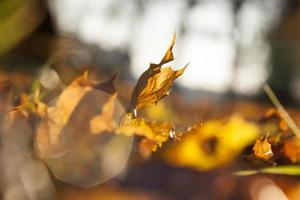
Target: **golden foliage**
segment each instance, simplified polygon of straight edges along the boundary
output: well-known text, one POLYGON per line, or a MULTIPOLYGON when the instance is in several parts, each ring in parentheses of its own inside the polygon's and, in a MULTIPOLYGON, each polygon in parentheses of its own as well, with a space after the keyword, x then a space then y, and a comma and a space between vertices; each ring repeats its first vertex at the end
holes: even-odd
POLYGON ((140 77, 133 91, 131 101, 131 107, 130 105, 131 111, 136 109, 140 109, 144 107, 154 105, 161 99, 169 94, 170 88, 172 85, 174 80, 181 75, 182 75, 186 67, 179 70, 173 70, 169 67, 162 68, 162 65, 168 63, 174 59, 172 49, 175 44, 176 36, 174 33, 173 39, 170 46, 162 59, 159 64, 151 63, 149 67, 140 77))
MULTIPOLYGON (((61 151, 64 147, 64 142, 62 142, 63 134, 71 134, 68 132, 74 132, 73 138, 84 137, 78 132, 84 132, 81 134, 98 134, 105 131, 112 131, 115 122, 113 118, 115 102, 116 102, 116 94, 110 96, 106 93, 100 91, 95 94, 96 88, 102 85, 98 83, 90 80, 89 81, 87 72, 84 72, 84 74, 73 81, 70 85, 65 88, 58 98, 54 106, 46 108, 46 114, 40 114, 42 116, 42 121, 37 129, 36 140, 36 144, 38 148, 39 154, 42 157, 50 149, 57 151, 61 151), (107 102, 103 103, 100 114, 97 111, 96 107, 98 106, 96 100, 92 98, 106 99, 107 102), (77 130, 67 131, 73 127, 77 127, 77 130), (78 120, 74 115, 79 117, 83 118, 78 120), (85 108, 81 110, 80 105, 85 108), (55 148, 50 148, 50 146, 55 146, 55 148), (84 102, 82 101, 87 99, 88 101, 84 102), (90 107, 94 105, 94 109, 90 107), (88 97, 89 94, 92 97, 88 97)), ((41 102, 36 100, 35 103, 38 107, 43 108, 41 102)), ((37 114, 42 112, 43 109, 37 109, 37 114)), ((98 105, 102 105, 100 101, 98 105)))
POLYGON ((98 115, 92 118, 90 122, 90 129, 92 134, 97 134, 101 133, 105 131, 111 132, 115 130, 116 126, 117 126, 113 119, 115 103, 116 101, 117 94, 116 93, 109 97, 109 98, 107 102, 103 105, 102 112, 98 115))
POLYGON ((170 133, 175 129, 173 127, 168 121, 162 122, 147 120, 143 118, 134 118, 132 114, 128 113, 124 118, 120 126, 117 130, 116 132, 124 135, 131 136, 135 135, 145 138, 143 139, 142 139, 140 144, 141 154, 145 157, 149 157, 146 155, 150 155, 151 150, 152 151, 156 151, 157 147, 161 146, 163 142, 167 141, 169 138, 170 133))
POLYGON ((273 156, 273 152, 271 146, 271 145, 268 140, 268 135, 266 135, 262 137, 258 139, 257 139, 253 147, 254 155, 258 157, 263 159, 268 160, 273 156))

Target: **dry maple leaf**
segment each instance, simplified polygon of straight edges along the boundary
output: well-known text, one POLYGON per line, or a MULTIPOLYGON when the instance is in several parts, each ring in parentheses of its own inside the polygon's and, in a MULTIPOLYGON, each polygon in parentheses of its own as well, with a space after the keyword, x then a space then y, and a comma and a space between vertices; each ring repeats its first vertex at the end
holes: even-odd
POLYGON ((115 127, 119 122, 124 111, 123 107, 119 104, 116 98, 117 94, 111 95, 98 89, 99 83, 89 80, 86 73, 78 78, 65 88, 56 101, 54 105, 48 108, 45 117, 42 117, 41 122, 37 128, 35 142, 37 152, 39 157, 45 161, 53 173, 55 177, 68 183, 86 187, 98 184, 118 174, 125 166, 129 155, 132 141, 132 137, 122 136, 124 135, 113 134, 115 127))
POLYGON ((153 140, 160 142, 162 142, 166 141, 169 137, 169 133, 173 130, 173 126, 168 122, 160 122, 147 120, 143 118, 134 118, 131 113, 128 113, 125 117, 125 118, 122 122, 119 129, 118 128, 118 132, 128 136, 136 135, 145 137, 145 138, 153 140))
POLYGON ((141 155, 147 157, 150 153, 148 152, 155 151, 156 151, 157 147, 160 147, 163 143, 169 139, 170 133, 172 133, 174 128, 168 121, 162 122, 147 120, 143 118, 134 118, 131 113, 128 113, 123 120, 120 126, 117 130, 117 133, 124 135, 131 136, 135 135, 139 136, 143 138, 140 143, 141 155))
MULTIPOLYGON (((37 131, 36 142, 40 156, 45 154, 46 150, 52 145, 57 145, 56 150, 59 151, 64 146, 61 140, 63 134, 71 134, 68 132, 83 132, 96 134, 105 131, 112 131, 114 110, 113 107, 116 100, 116 94, 111 96, 108 94, 95 89, 101 88, 102 84, 88 79, 88 74, 86 70, 83 75, 77 78, 68 86, 63 91, 58 98, 55 105, 51 107, 48 107, 45 115, 37 131), (77 126, 78 130, 70 131, 68 130, 77 126), (79 120, 76 116, 81 117, 79 120), (80 108, 84 106, 84 110, 80 108), (98 110, 101 111, 99 115, 98 110), (98 103, 96 102, 98 97, 98 103)), ((103 84, 106 86, 112 86, 111 82, 115 79, 113 78, 103 84)), ((79 137, 76 133, 73 137, 79 137)))
POLYGON ((161 66, 173 60, 174 58, 172 51, 176 38, 175 33, 170 46, 162 59, 159 64, 151 63, 149 67, 140 77, 132 93, 130 111, 134 113, 133 110, 144 108, 142 107, 150 106, 157 103, 162 98, 169 94, 170 87, 172 86, 174 80, 181 75, 182 75, 186 67, 186 66, 179 70, 174 70, 170 67, 161 68, 163 67, 161 66))
POLYGON ((259 128, 254 123, 248 122, 238 115, 234 115, 225 123, 220 120, 214 120, 208 121, 204 124, 200 123, 197 124, 184 133, 178 143, 176 143, 170 148, 163 152, 163 158, 169 163, 173 165, 185 167, 190 167, 201 170, 205 170, 227 164, 231 161, 248 145, 252 143, 259 134, 259 128))
POLYGON ((266 135, 262 137, 258 139, 257 139, 253 147, 254 155, 258 157, 263 159, 268 160, 273 156, 273 152, 271 146, 271 145, 268 140, 268 135, 266 135))

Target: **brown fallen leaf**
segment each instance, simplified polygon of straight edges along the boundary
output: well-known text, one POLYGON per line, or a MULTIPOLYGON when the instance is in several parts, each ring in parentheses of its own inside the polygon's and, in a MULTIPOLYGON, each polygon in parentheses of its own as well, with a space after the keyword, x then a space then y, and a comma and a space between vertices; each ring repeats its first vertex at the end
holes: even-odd
POLYGON ((169 133, 173 130, 173 126, 168 122, 163 122, 153 121, 147 120, 143 118, 134 118, 131 113, 128 113, 125 117, 125 118, 122 122, 119 129, 117 131, 118 133, 122 133, 124 135, 130 136, 135 135, 142 136, 146 138, 160 142, 162 142, 166 141, 169 137, 169 133))
POLYGON ((87 72, 84 75, 79 77, 63 90, 53 106, 48 107, 45 115, 37 128, 35 142, 35 146, 39 157, 45 161, 53 173, 55 177, 68 183, 86 187, 98 184, 118 174, 124 167, 127 161, 131 146, 132 138, 125 136, 116 134, 112 134, 119 122, 124 111, 123 107, 118 102, 116 93, 112 95, 94 88, 100 84, 87 78, 87 72))
POLYGON ((90 130, 92 134, 97 134, 101 133, 105 131, 109 132, 113 132, 116 129, 117 125, 115 121, 113 120, 114 116, 115 106, 116 101, 117 93, 116 93, 109 97, 108 101, 104 104, 102 108, 102 112, 98 115, 92 118, 89 123, 90 123, 90 130))
POLYGON ((141 155, 147 155, 152 151, 156 151, 156 149, 169 139, 170 134, 173 132, 174 128, 168 121, 162 122, 147 120, 143 118, 134 118, 132 114, 128 113, 123 120, 119 128, 118 128, 116 132, 123 135, 132 136, 136 135, 142 137, 143 139, 141 140, 140 149, 144 149, 141 151, 141 155), (149 151, 148 153, 146 152, 149 151))
POLYGON ((268 135, 266 135, 262 137, 258 139, 257 139, 253 147, 254 155, 260 158, 262 158, 266 160, 268 160, 273 156, 273 152, 271 146, 271 145, 268 140, 268 135))
POLYGON ((174 80, 181 75, 182 75, 185 70, 186 66, 179 70, 174 70, 170 67, 161 68, 163 67, 161 66, 173 60, 174 56, 172 50, 176 39, 176 35, 174 34, 172 42, 167 51, 162 59, 159 64, 151 63, 149 67, 140 77, 132 93, 130 111, 135 114, 134 110, 143 108, 144 107, 154 105, 161 99, 169 94, 170 88, 172 85, 174 80))
POLYGON ((48 107, 47 113, 44 119, 38 128, 37 137, 36 139, 38 148, 40 153, 40 156, 44 155, 46 150, 52 145, 60 144, 59 138, 65 125, 67 124, 76 107, 82 99, 88 92, 93 89, 86 83, 88 83, 86 75, 82 75, 84 76, 78 78, 69 85, 61 94, 58 98, 54 107, 48 107), (43 142, 46 138, 47 142, 43 142))
MULTIPOLYGON (((38 128, 38 132, 36 142, 41 156, 44 155, 49 146, 55 145, 55 151, 62 151, 63 146, 64 146, 60 139, 68 126, 73 123, 77 126, 81 126, 78 124, 70 121, 73 115, 82 115, 82 119, 80 122, 83 128, 84 124, 88 124, 88 130, 75 130, 72 132, 78 132, 82 131, 87 133, 96 134, 104 132, 113 132, 117 126, 117 123, 115 113, 115 107, 117 94, 116 93, 111 96, 99 93, 97 94, 91 94, 97 92, 94 88, 112 92, 114 89, 111 82, 114 80, 115 76, 108 81, 100 84, 94 81, 88 79, 88 73, 86 70, 83 75, 75 79, 61 94, 58 98, 55 105, 46 109, 43 103, 38 100, 38 91, 35 95, 34 100, 35 105, 37 105, 37 114, 44 117, 43 121, 38 128), (91 102, 85 103, 85 110, 78 111, 78 107, 88 94, 107 101, 104 101, 99 111, 98 105, 93 105, 95 101, 90 99, 91 102)), ((101 105, 100 99, 98 104, 101 105)))
POLYGON ((283 151, 286 157, 293 163, 298 163, 300 160, 300 140, 296 137, 295 136, 293 137, 288 139, 284 141, 283 147, 283 151))
MULTIPOLYGON (((109 94, 93 89, 96 88, 101 88, 98 82, 88 79, 88 73, 86 70, 83 75, 77 78, 68 86, 63 91, 58 98, 55 105, 44 110, 44 106, 36 96, 34 101, 37 106, 37 114, 47 112, 44 114, 40 114, 44 117, 38 129, 36 140, 37 145, 41 155, 43 155, 50 145, 56 145, 60 146, 63 144, 60 140, 61 135, 66 132, 64 129, 68 124, 73 123, 80 127, 86 129, 85 124, 87 124, 88 130, 80 130, 85 132, 96 134, 105 131, 112 131, 114 110, 114 107, 116 99, 116 94, 110 96, 109 94), (82 117, 80 123, 69 121, 74 114, 82 117), (96 101, 89 97, 87 95, 94 96, 94 98, 99 98, 99 105, 96 105, 96 101), (97 107, 101 104, 101 100, 104 101, 102 105, 101 111, 99 115, 97 107), (86 109, 78 111, 82 103, 85 108, 86 109), (87 101, 84 104, 83 100, 87 101)), ((104 83, 104 85, 111 84, 114 78, 104 83)), ((56 146, 56 150, 62 148, 56 146)), ((73 132, 81 132, 77 130, 73 132)))

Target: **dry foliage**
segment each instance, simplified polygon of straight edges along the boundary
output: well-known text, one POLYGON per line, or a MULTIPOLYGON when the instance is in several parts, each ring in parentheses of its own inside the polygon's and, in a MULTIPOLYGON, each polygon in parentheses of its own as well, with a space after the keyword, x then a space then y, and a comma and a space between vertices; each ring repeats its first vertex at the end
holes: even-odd
POLYGON ((131 101, 131 105, 130 107, 131 111, 143 108, 147 106, 155 105, 158 101, 169 94, 170 88, 172 86, 173 82, 176 78, 180 76, 184 73, 186 66, 179 70, 174 70, 170 67, 166 67, 162 68, 163 65, 168 63, 174 60, 174 56, 172 50, 175 44, 176 39, 176 35, 174 33, 173 39, 170 46, 167 50, 164 56, 159 64, 151 63, 149 67, 140 77, 133 91, 131 101))
POLYGON ((273 152, 271 146, 271 145, 268 140, 268 135, 266 135, 262 137, 258 139, 257 139, 253 147, 254 155, 260 158, 268 160, 269 159, 273 156, 273 152))
MULTIPOLYGON (((229 164, 245 149, 254 143, 252 155, 267 160, 273 157, 272 145, 283 143, 281 151, 293 164, 300 161, 300 143, 298 138, 283 139, 282 135, 288 135, 290 131, 285 119, 277 110, 272 109, 263 116, 263 123, 251 122, 238 115, 233 115, 226 119, 218 119, 199 122, 182 132, 178 132, 173 124, 166 120, 158 121, 148 119, 137 115, 137 111, 148 106, 154 105, 168 94, 175 79, 184 73, 186 66, 179 70, 174 70, 170 67, 162 67, 175 59, 172 51, 175 44, 176 34, 161 61, 157 64, 151 63, 149 67, 140 77, 132 92, 131 101, 128 112, 124 112, 117 100, 117 93, 113 85, 114 76, 106 82, 100 83, 89 79, 87 71, 77 78, 61 92, 53 106, 41 101, 39 89, 32 95, 22 95, 21 105, 9 111, 9 123, 13 124, 16 117, 28 118, 30 114, 40 118, 35 131, 35 144, 38 156, 45 161, 56 174, 70 174, 62 167, 65 162, 74 163, 80 167, 75 171, 76 177, 85 176, 87 169, 95 169, 90 167, 100 158, 94 153, 95 149, 107 147, 110 152, 120 152, 129 150, 129 143, 125 142, 125 148, 118 147, 120 141, 113 138, 137 137, 139 153, 144 158, 149 159, 158 148, 168 143, 158 155, 165 161, 172 165, 183 167, 189 167, 199 170, 207 170, 229 164), (275 122, 270 122, 280 130, 272 134, 273 138, 277 138, 277 142, 270 142, 266 133, 267 129, 265 123, 270 121, 274 117, 279 120, 275 122), (113 144, 113 148, 106 144, 113 144), (53 162, 60 159, 58 163, 53 162)), ((121 166, 125 165, 127 158, 116 158, 122 162, 121 166)), ((108 158, 109 154, 103 150, 101 156, 108 158)), ((112 172, 106 178, 117 172, 119 168, 112 172)), ((71 183, 74 179, 66 181, 71 183)), ((112 159, 112 163, 117 161, 112 159)))

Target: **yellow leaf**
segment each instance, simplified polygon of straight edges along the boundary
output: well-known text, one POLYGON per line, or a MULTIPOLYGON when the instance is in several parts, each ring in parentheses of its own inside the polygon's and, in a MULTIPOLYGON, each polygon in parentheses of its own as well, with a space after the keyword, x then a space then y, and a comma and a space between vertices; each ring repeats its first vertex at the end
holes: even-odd
POLYGON ((117 133, 124 135, 131 136, 136 135, 141 137, 144 138, 141 142, 140 147, 142 156, 147 157, 148 157, 150 151, 156 151, 157 147, 161 146, 163 142, 166 142, 169 138, 170 133, 172 133, 174 128, 173 127, 169 122, 162 122, 146 120, 143 118, 133 118, 132 114, 128 113, 125 117, 119 128, 117 129, 117 133))
POLYGON ((261 138, 257 139, 253 147, 254 155, 260 158, 262 158, 266 160, 270 159, 273 155, 273 151, 272 150, 271 145, 268 141, 268 135, 266 135, 261 138))
POLYGON ((124 110, 117 100, 117 94, 111 95, 98 89, 99 84, 88 79, 86 73, 78 78, 65 88, 58 98, 53 106, 48 108, 46 114, 43 118, 36 131, 35 146, 39 157, 45 161, 51 170, 55 177, 68 183, 86 187, 95 185, 109 179, 119 173, 125 167, 130 151, 132 141, 132 137, 128 137, 123 135, 113 134, 115 127, 119 123, 124 110))
POLYGON ((105 131, 111 132, 115 130, 116 126, 116 125, 113 119, 114 117, 114 109, 117 95, 116 93, 109 98, 109 99, 103 106, 101 114, 98 115, 92 118, 90 122, 90 129, 92 134, 97 134, 101 133, 105 131))
POLYGON ((159 64, 155 64, 151 63, 149 67, 140 77, 133 91, 131 99, 131 111, 155 104, 164 97, 169 94, 170 87, 172 86, 174 80, 181 75, 182 75, 186 67, 186 66, 179 70, 174 70, 170 67, 161 68, 163 67, 161 66, 173 60, 174 58, 172 51, 176 38, 175 33, 170 46, 162 59, 159 64))
MULTIPOLYGON (((38 128, 36 139, 36 142, 40 156, 44 155, 49 150, 55 150, 55 152, 63 151, 66 145, 62 138, 67 137, 64 135, 69 135, 69 140, 78 140, 88 134, 97 134, 104 131, 111 131, 114 124, 115 116, 116 112, 115 111, 116 94, 110 96, 110 95, 99 90, 94 89, 102 86, 95 81, 89 80, 87 70, 83 75, 77 78, 68 86, 63 91, 58 98, 54 106, 48 107, 43 119, 38 128)), ((119 105, 118 110, 120 115, 121 106, 119 105)), ((37 105, 41 104, 36 100, 37 105)), ((113 79, 109 80, 113 82, 113 79)))
POLYGON ((125 118, 121 124, 119 129, 117 131, 118 133, 129 136, 136 135, 145 137, 145 138, 153 140, 159 142, 165 142, 169 137, 169 133, 173 130, 173 126, 169 123, 165 121, 165 122, 152 121, 146 120, 143 118, 134 118, 131 113, 128 113, 125 117, 125 118))
POLYGON ((172 147, 163 153, 163 158, 171 164, 186 167, 190 167, 201 170, 206 170, 227 164, 233 160, 244 148, 255 140, 259 134, 259 128, 253 123, 248 122, 238 115, 234 115, 225 123, 219 120, 214 120, 208 121, 203 124, 201 123, 197 124, 184 134, 180 141, 172 147))

